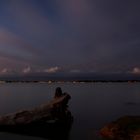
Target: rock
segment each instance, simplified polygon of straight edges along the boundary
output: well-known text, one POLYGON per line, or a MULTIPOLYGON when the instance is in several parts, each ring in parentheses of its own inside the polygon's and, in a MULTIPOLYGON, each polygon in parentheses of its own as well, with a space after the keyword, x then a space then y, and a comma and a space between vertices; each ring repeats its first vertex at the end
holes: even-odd
POLYGON ((101 136, 104 138, 110 139, 113 140, 140 140, 140 116, 124 116, 117 120, 103 127, 100 131, 101 136))
POLYGON ((3 131, 21 134, 26 135, 36 136, 48 138, 53 139, 64 139, 66 140, 68 137, 69 131, 71 127, 72 121, 73 123, 73 118, 70 111, 68 110, 68 106, 67 104, 70 98, 71 98, 70 95, 65 93, 61 96, 56 98, 54 98, 48 103, 35 108, 30 110, 24 110, 20 111, 10 114, 2 116, 0 116, 0 131, 3 131))
POLYGON ((67 120, 68 118, 71 119, 72 117, 70 112, 67 108, 67 104, 70 98, 70 95, 66 94, 58 98, 55 98, 47 104, 45 104, 31 110, 24 110, 14 113, 3 116, 0 116, 0 126, 3 125, 21 125, 26 124, 46 122, 50 120, 56 120, 56 119, 61 121, 62 119, 67 120))

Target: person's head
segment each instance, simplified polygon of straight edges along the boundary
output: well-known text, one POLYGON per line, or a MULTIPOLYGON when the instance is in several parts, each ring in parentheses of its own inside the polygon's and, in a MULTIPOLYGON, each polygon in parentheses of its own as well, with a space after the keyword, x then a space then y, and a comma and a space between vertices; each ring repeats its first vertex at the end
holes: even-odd
POLYGON ((60 97, 62 95, 62 91, 60 87, 57 87, 55 91, 55 97, 60 97))

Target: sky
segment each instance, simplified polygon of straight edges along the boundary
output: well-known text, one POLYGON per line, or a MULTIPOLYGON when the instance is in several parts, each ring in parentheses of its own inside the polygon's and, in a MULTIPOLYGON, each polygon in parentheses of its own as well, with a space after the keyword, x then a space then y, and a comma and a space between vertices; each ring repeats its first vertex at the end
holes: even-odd
POLYGON ((46 73, 46 74, 53 73, 125 73, 140 74, 140 7, 139 9, 140 1, 136 0, 64 0, 0 0, 0 75, 13 74, 46 73))

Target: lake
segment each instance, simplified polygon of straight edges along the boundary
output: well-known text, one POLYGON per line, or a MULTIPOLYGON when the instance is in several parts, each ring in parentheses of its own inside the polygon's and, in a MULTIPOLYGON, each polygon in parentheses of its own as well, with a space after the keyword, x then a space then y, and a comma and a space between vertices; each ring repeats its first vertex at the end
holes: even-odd
MULTIPOLYGON (((72 97, 69 103, 69 109, 74 117, 74 121, 72 125, 71 129, 69 133, 69 140, 78 140, 76 139, 85 140, 101 140, 97 131, 106 124, 116 119, 125 115, 140 115, 140 88, 139 83, 54 83, 50 84, 44 83, 6 83, 4 84, 0 84, 0 115, 3 115, 9 113, 15 112, 22 109, 29 109, 37 106, 43 103, 46 103, 53 98, 56 87, 60 86, 64 92, 69 93, 72 97)), ((30 136, 28 136, 3 132, 0 132, 0 139, 9 140, 15 139, 16 140, 20 139, 21 140, 42 140, 45 138, 30 136)))

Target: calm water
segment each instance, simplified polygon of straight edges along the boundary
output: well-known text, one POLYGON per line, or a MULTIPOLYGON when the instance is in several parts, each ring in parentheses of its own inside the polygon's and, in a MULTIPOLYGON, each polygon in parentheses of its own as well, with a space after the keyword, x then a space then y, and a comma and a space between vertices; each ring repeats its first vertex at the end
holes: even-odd
MULTIPOLYGON (((39 105, 43 103, 47 102, 53 97, 55 88, 58 86, 62 87, 63 91, 70 94, 72 98, 69 104, 69 108, 74 116, 74 120, 69 136, 69 140, 78 140, 76 139, 85 140, 102 140, 98 135, 98 130, 107 123, 117 119, 118 118, 125 115, 140 115, 140 87, 138 83, 132 83, 134 84, 128 83, 95 83, 71 84, 73 83, 67 84, 36 84, 32 83, 22 84, 13 83, 11 84, 0 84, 0 115, 1 115, 17 111, 18 110, 31 108, 39 105)), ((20 139, 21 140, 43 140, 43 138, 35 137, 23 136, 16 134, 5 133, 1 132, 0 135, 0 139, 9 140, 15 139, 16 140, 20 139)))

